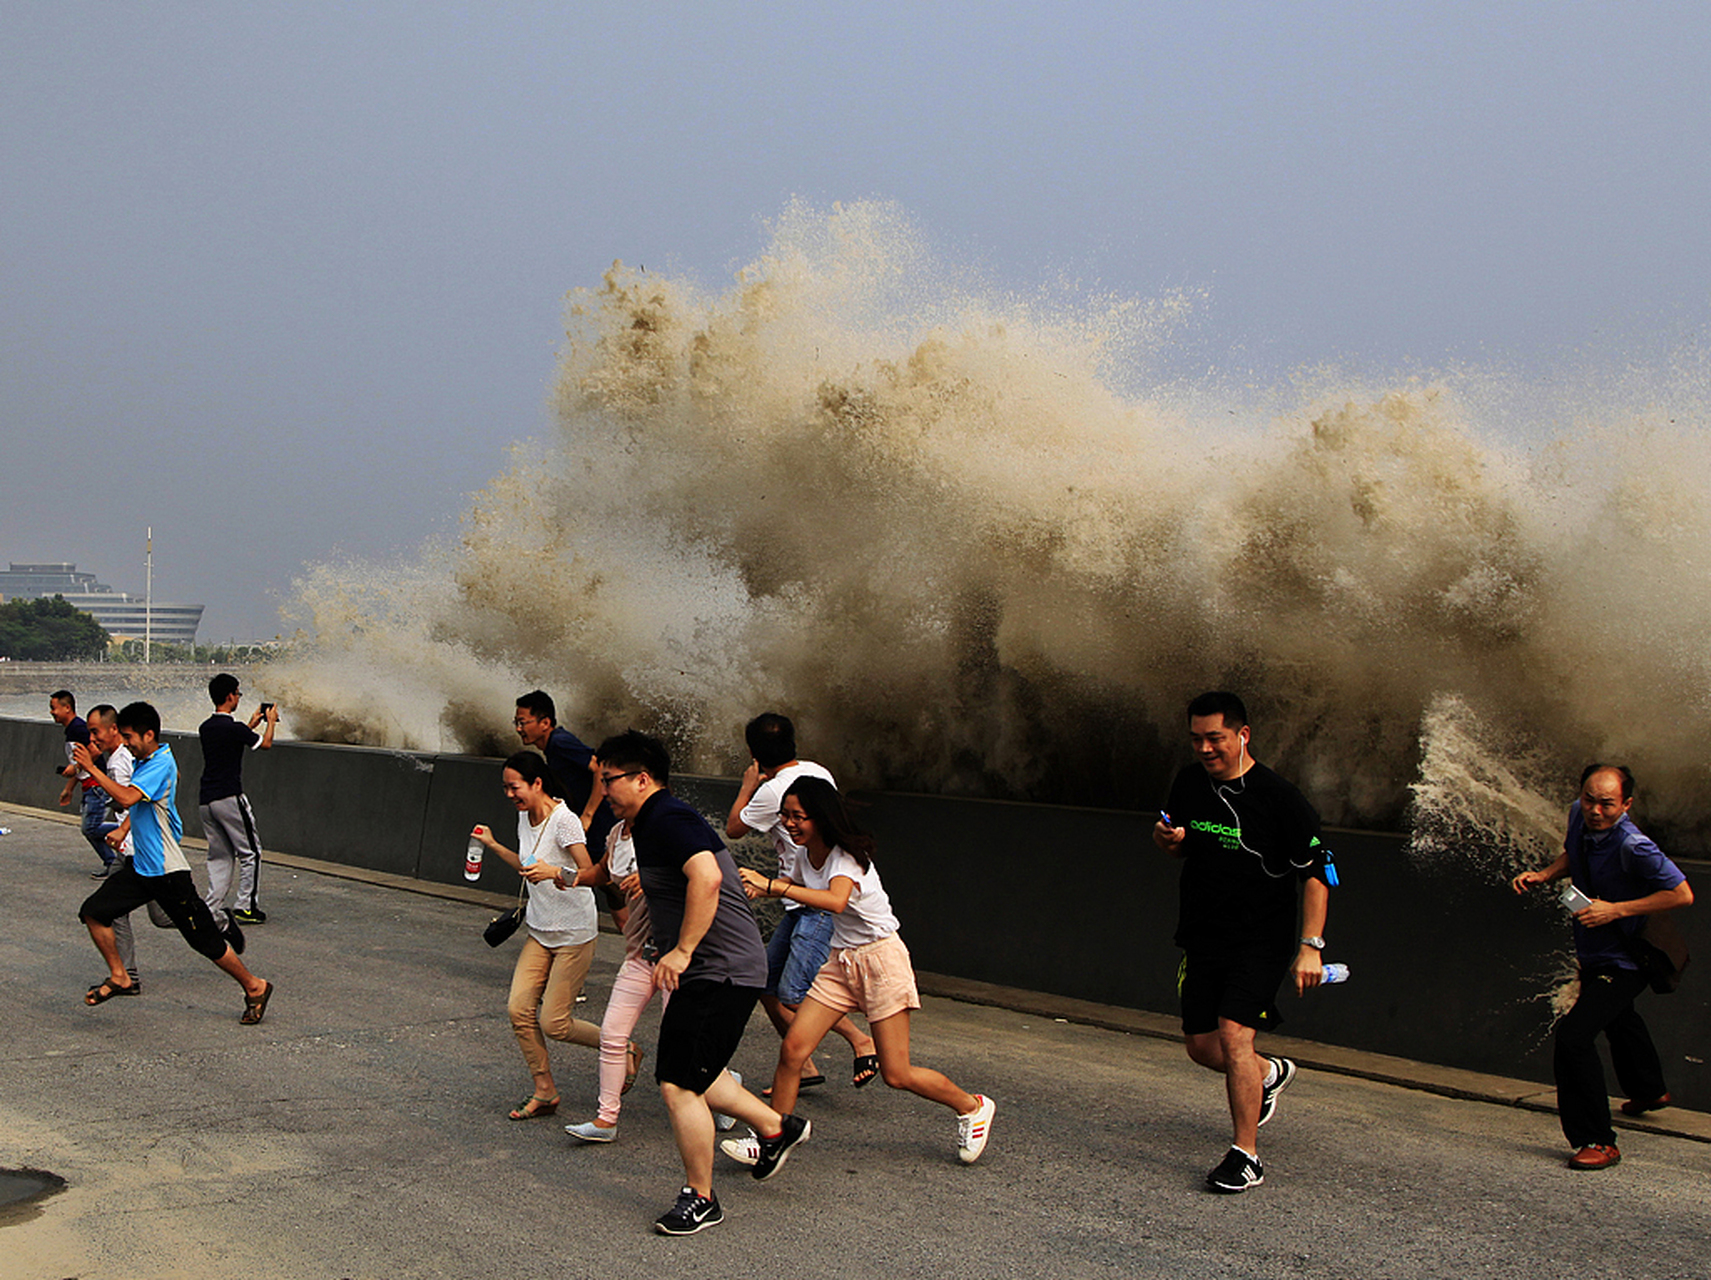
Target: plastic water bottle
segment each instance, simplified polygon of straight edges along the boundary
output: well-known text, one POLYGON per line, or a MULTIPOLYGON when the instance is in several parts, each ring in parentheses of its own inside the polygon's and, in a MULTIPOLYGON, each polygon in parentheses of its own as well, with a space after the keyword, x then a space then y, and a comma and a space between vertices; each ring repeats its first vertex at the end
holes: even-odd
POLYGON ((478 881, 481 875, 484 850, 484 845, 472 834, 467 847, 464 874, 467 881, 478 881))
POLYGON ((1350 975, 1349 965, 1342 963, 1331 963, 1323 965, 1323 971, 1321 985, 1328 985, 1346 982, 1350 975))
POLYGON ((11 834, 11 829, 2 827, 0 827, 0 836, 3 836, 11 834))

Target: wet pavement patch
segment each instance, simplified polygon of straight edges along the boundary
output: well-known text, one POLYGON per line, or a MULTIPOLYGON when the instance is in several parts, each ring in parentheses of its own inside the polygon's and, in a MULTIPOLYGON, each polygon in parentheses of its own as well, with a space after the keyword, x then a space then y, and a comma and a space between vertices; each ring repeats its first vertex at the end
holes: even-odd
POLYGON ((40 1212, 40 1202, 66 1186, 64 1178, 51 1172, 28 1168, 0 1168, 0 1227, 32 1219, 40 1212))

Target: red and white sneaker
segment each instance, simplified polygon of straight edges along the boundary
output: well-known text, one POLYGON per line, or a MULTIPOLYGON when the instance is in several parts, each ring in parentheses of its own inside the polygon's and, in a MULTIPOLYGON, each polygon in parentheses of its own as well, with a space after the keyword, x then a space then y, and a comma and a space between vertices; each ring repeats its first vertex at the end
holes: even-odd
POLYGON ((958 1117, 958 1158, 965 1164, 972 1163, 979 1158, 987 1143, 996 1106, 993 1100, 982 1095, 976 1094, 977 1107, 974 1112, 958 1117))

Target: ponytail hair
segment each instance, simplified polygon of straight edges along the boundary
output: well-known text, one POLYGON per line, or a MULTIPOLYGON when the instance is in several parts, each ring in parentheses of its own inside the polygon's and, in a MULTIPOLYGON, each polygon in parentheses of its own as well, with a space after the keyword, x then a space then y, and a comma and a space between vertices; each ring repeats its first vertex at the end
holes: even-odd
POLYGON ((501 768, 515 771, 527 782, 540 784, 547 795, 557 799, 563 799, 563 791, 558 781, 542 756, 532 751, 519 751, 505 760, 501 768))
POLYGON ((804 775, 792 783, 785 793, 786 797, 795 796, 822 840, 830 847, 840 847, 858 863, 864 872, 870 869, 876 848, 874 838, 851 817, 842 797, 834 785, 821 778, 804 775))

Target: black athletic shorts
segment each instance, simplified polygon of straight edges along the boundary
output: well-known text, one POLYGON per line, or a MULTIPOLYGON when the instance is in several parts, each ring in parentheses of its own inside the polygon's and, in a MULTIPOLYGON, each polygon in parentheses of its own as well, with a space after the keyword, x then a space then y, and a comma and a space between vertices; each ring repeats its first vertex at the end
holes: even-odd
POLYGON ((684 983, 670 995, 658 1032, 655 1079, 702 1095, 728 1064, 740 1042, 761 992, 758 988, 739 987, 728 982, 701 980, 684 983))
POLYGON ((145 876, 135 871, 132 859, 126 857, 103 880, 100 886, 85 900, 80 909, 79 917, 110 927, 115 920, 152 901, 158 903, 193 949, 212 960, 222 959, 229 944, 197 890, 191 872, 184 870, 161 876, 145 876))
POLYGON ((1283 1020, 1275 1002, 1278 989, 1286 976, 1294 957, 1272 950, 1249 950, 1225 954, 1199 951, 1185 953, 1179 972, 1179 994, 1184 1035, 1197 1035, 1216 1031, 1221 1018, 1260 1030, 1274 1030, 1283 1020))

